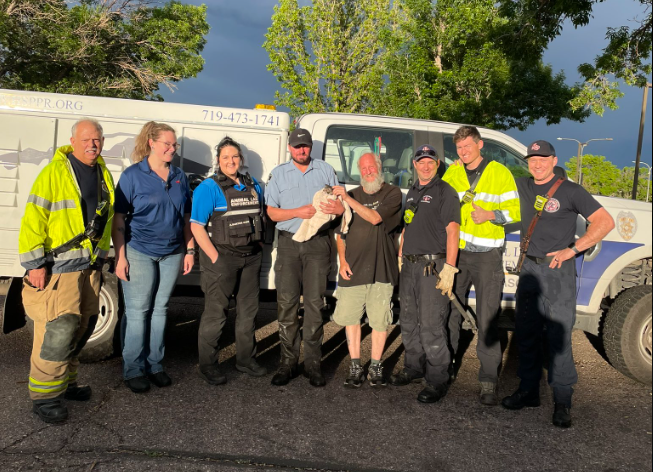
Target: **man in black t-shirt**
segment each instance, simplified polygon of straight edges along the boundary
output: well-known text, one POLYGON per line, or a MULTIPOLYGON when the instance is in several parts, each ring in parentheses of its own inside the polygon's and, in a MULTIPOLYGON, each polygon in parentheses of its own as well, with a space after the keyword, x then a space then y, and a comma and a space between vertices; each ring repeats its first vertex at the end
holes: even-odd
POLYGON ((527 159, 532 178, 521 178, 517 180, 521 206, 521 236, 525 238, 536 210, 536 203, 543 208, 541 217, 534 229, 521 272, 516 294, 516 337, 519 355, 518 375, 521 380, 519 389, 501 402, 503 406, 512 410, 540 406, 539 387, 542 370, 542 354, 541 343, 544 326, 549 350, 548 381, 553 390, 554 404, 553 424, 560 427, 571 427, 570 411, 573 388, 578 379, 572 353, 571 334, 575 322, 576 308, 576 273, 575 256, 600 242, 614 227, 614 221, 608 212, 582 187, 565 179, 551 197, 549 192, 559 179, 553 174, 557 159, 553 146, 545 141, 536 141, 528 147, 527 159), (590 224, 586 234, 575 241, 577 215, 583 216, 590 224))
POLYGON ((372 387, 386 386, 381 363, 388 327, 392 320, 392 296, 399 277, 397 257, 393 236, 401 222, 402 193, 398 187, 384 183, 381 160, 375 154, 366 153, 358 161, 362 184, 348 193, 343 187, 334 187, 334 193, 350 205, 354 213, 349 232, 345 235, 338 235, 337 244, 340 267, 337 295, 338 301, 334 315, 334 322, 345 327, 351 360, 350 370, 344 384, 347 388, 359 388, 366 378, 360 361, 361 323, 362 314, 366 312, 372 332, 371 364, 368 373, 368 379, 372 387))
POLYGON ((444 397, 448 389, 450 356, 446 326, 449 312, 449 298, 444 294, 451 294, 452 290, 458 253, 460 224, 460 203, 456 191, 436 174, 441 163, 434 148, 423 144, 416 152, 413 162, 418 174, 418 180, 408 192, 404 217, 405 225, 400 252, 403 263, 400 279, 401 323, 402 340, 406 351, 404 370, 390 377, 390 384, 397 386, 403 386, 423 378, 427 385, 417 397, 421 403, 434 403, 444 397), (430 275, 431 266, 439 273, 440 281, 435 285, 436 278, 430 275))

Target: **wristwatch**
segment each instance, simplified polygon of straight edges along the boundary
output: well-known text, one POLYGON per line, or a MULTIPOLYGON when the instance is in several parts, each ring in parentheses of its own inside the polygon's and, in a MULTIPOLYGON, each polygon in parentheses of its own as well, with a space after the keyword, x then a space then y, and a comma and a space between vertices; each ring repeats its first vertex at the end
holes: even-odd
POLYGON ((574 243, 570 248, 575 254, 579 254, 580 252, 574 243))
POLYGON ((196 253, 196 251, 194 247, 190 247, 186 249, 186 255, 195 255, 196 253))

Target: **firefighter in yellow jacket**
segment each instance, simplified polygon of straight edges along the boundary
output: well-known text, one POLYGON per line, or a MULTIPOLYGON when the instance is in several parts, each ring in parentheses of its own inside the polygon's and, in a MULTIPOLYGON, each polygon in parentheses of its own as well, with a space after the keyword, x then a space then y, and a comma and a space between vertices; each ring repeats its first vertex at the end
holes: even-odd
MULTIPOLYGON (((497 322, 504 282, 504 272, 502 264, 502 255, 505 238, 504 225, 520 221, 520 208, 516 183, 510 171, 503 165, 495 161, 489 162, 480 155, 483 144, 479 131, 474 126, 462 126, 455 133, 453 139, 459 157, 463 165, 451 166, 443 177, 458 193, 461 203, 461 218, 458 272, 454 289, 459 300, 465 300, 473 283, 476 295, 476 313, 478 329, 477 344, 477 355, 480 362, 479 379, 481 389, 480 402, 485 405, 496 405, 498 401, 497 393, 498 373, 502 357, 497 322)), ((453 307, 449 324, 450 341, 454 357, 457 353, 462 315, 453 307)), ((455 376, 455 365, 451 364, 450 375, 455 376)))
POLYGON ((93 331, 99 310, 99 295, 101 283, 101 266, 109 251, 114 198, 114 189, 112 177, 100 155, 104 140, 102 127, 96 120, 82 119, 72 127, 71 145, 58 148, 51 162, 41 172, 33 185, 22 221, 19 238, 20 263, 27 271, 23 285, 23 301, 27 315, 34 321, 34 337, 28 386, 34 412, 46 423, 58 423, 67 420, 68 413, 64 400, 87 401, 91 396, 91 388, 77 384, 78 355, 93 331))

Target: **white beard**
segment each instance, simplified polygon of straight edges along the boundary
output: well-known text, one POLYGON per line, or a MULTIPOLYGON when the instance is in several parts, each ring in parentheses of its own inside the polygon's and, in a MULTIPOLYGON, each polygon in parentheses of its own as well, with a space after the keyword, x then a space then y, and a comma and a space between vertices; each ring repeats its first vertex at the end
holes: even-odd
POLYGON ((367 194, 374 194, 378 192, 382 187, 385 182, 384 181, 383 175, 379 173, 374 180, 370 182, 362 178, 361 179, 361 185, 367 194))

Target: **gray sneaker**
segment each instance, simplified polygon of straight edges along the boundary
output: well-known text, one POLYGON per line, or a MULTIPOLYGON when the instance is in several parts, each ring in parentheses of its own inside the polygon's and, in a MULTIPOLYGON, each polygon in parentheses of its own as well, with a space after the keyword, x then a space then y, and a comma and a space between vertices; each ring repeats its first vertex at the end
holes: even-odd
POLYGON ((480 397, 479 399, 481 404, 488 406, 494 406, 498 404, 497 384, 493 382, 480 382, 481 388, 480 397))
POLYGON ((359 388, 364 383, 365 377, 363 368, 359 365, 351 364, 348 376, 345 380, 344 386, 348 388, 359 388))
POLYGON ((374 366, 370 366, 368 372, 368 376, 367 378, 369 382, 371 387, 381 387, 387 385, 383 374, 383 368, 381 364, 379 364, 374 366))

